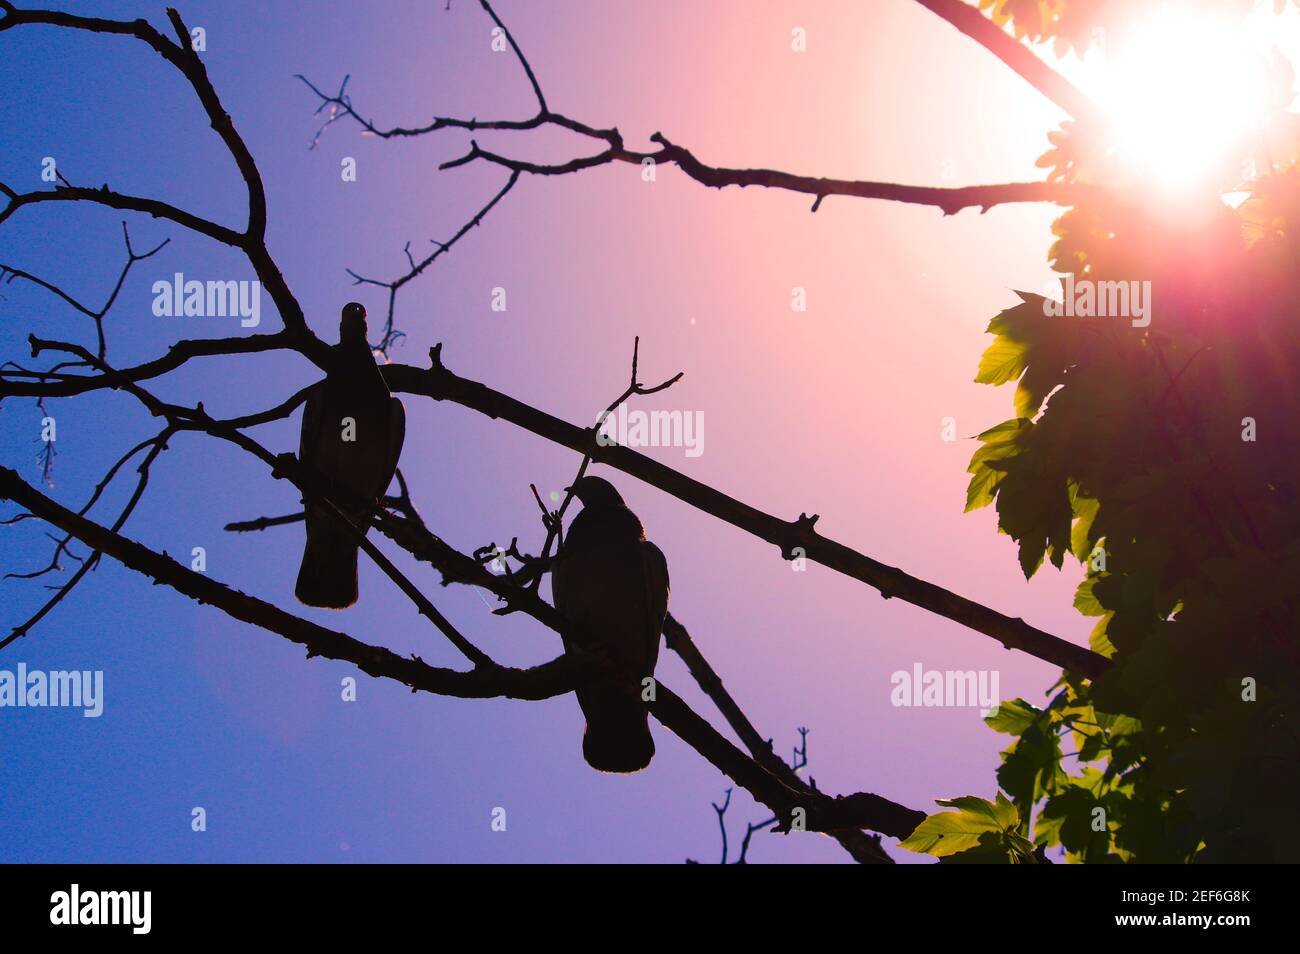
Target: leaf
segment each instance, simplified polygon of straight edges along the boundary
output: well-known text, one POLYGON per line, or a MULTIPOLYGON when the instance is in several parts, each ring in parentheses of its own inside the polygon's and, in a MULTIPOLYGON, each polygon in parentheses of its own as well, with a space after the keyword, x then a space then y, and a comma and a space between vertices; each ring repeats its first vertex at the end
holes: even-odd
POLYGON ((1014 396, 1014 404, 1017 415, 1031 418, 1035 416, 1044 401, 1061 382, 1062 370, 1059 365, 1049 364, 1039 359, 1042 349, 1037 347, 1032 353, 1026 352, 1026 366, 1014 396))
POLYGON ((1032 421, 1026 418, 1013 418, 996 425, 977 435, 977 439, 987 444, 996 443, 1003 443, 1016 440, 1027 430, 1032 429, 1032 421))
POLYGON ((1054 561, 1058 566, 1068 545, 1071 510, 1067 485, 1049 470, 1045 472, 1039 468, 1054 466, 1039 453, 1027 453, 1014 458, 1015 468, 1006 474, 999 486, 996 504, 1000 528, 1020 544, 1019 561, 1027 580, 1031 578, 1042 562, 1051 544, 1054 561))
POLYGON ((1020 698, 1001 702, 995 711, 989 714, 984 721, 989 727, 998 732, 1018 736, 1031 726, 1042 715, 1042 711, 1020 698))
POLYGON ((1072 500, 1072 508, 1075 519, 1071 531, 1071 551, 1080 563, 1085 563, 1090 559, 1095 541, 1091 531, 1100 509, 1100 501, 1076 494, 1072 500))
POLYGON ((995 817, 1002 825, 1004 831, 1013 831, 1019 823, 1020 819, 1019 813, 1014 804, 1010 801, 1000 791, 996 793, 994 807, 995 817))
POLYGON ((1010 836, 1002 832, 986 832, 979 837, 978 844, 972 848, 940 858, 940 864, 977 864, 981 865, 998 864, 1011 864, 1015 862, 1016 852, 1009 843, 1010 836))
POLYGON ((1107 627, 1114 614, 1108 611, 1095 625, 1089 636, 1089 646, 1095 652, 1108 658, 1112 657, 1117 650, 1107 635, 1107 627))
POLYGON ((985 506, 992 502, 999 484, 1005 474, 1005 470, 994 463, 1013 457, 1021 452, 1020 438, 1032 428, 1032 422, 1026 418, 1015 418, 995 426, 978 435, 978 439, 984 443, 973 454, 967 471, 973 475, 967 490, 965 512, 985 506))
POLYGON ((1014 828, 1019 823, 1019 815, 1014 805, 998 793, 996 803, 974 796, 964 796, 948 800, 936 800, 936 804, 959 809, 954 812, 940 812, 929 816, 899 845, 911 851, 945 857, 979 846, 981 834, 998 833, 1014 828))
POLYGON ((968 484, 964 513, 984 507, 993 502, 997 485, 1000 481, 1002 475, 996 470, 982 466, 968 484))
POLYGON ((1010 794, 1017 805, 1029 806, 1064 783, 1067 777, 1060 764, 1062 756, 1059 738, 1054 730, 1050 731, 1036 724, 1026 729, 1014 743, 1002 753, 1003 763, 996 772, 1000 788, 1010 794))
POLYGON ((1111 838, 1108 826, 1094 831, 1095 811, 1100 807, 1109 811, 1097 795, 1102 783, 1102 774, 1095 769, 1087 768, 1080 777, 1072 779, 1070 784, 1047 800, 1036 823, 1035 839, 1041 844, 1050 844, 1056 840, 1071 854, 1088 861, 1100 860, 1108 854, 1111 838))
POLYGON ((1015 397, 1016 410, 1019 417, 1033 418, 1049 394, 1061 384, 1070 361, 1070 348, 1073 334, 1071 323, 1047 316, 1047 299, 1040 295, 1017 291, 1022 303, 1000 313, 990 322, 987 331, 997 336, 981 357, 975 382, 996 385, 1019 379, 1015 397))
POLYGON ((1006 336, 998 336, 981 357, 975 382, 997 386, 1018 379, 1024 370, 1027 346, 1006 336))
POLYGON ((1095 576, 1089 576, 1082 581, 1076 591, 1073 603, 1074 607, 1084 616, 1101 616, 1107 612, 1098 599, 1094 592, 1095 585, 1099 577, 1095 576))

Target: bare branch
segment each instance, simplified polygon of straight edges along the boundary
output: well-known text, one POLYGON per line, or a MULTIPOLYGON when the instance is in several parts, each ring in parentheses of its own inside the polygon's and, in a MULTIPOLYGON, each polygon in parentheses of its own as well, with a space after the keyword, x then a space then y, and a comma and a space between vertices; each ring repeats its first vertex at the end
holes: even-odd
MULTIPOLYGON (((274 632, 307 647, 309 658, 317 655, 353 663, 369 675, 394 679, 417 690, 462 697, 548 698, 569 691, 594 672, 596 663, 568 654, 542 666, 522 670, 493 665, 462 672, 431 667, 418 658, 408 659, 289 614, 275 606, 240 592, 67 510, 25 483, 14 471, 0 466, 0 498, 13 500, 30 512, 72 534, 103 553, 198 602, 214 605, 234 618, 274 632)), ((865 827, 904 838, 925 815, 866 792, 840 798, 792 791, 720 735, 661 682, 650 711, 665 725, 783 818, 790 818, 795 807, 805 811, 810 832, 865 827)), ((544 602, 549 615, 559 613, 544 602)))
POLYGON ((386 355, 394 340, 402 334, 394 330, 396 295, 402 287, 422 274, 437 258, 446 253, 472 229, 480 225, 484 217, 508 194, 518 181, 520 173, 512 172, 504 186, 464 225, 446 242, 431 240, 436 249, 417 263, 410 254, 408 242, 405 250, 410 267, 406 273, 388 282, 363 277, 348 268, 347 273, 353 278, 356 285, 365 284, 375 285, 387 289, 389 293, 384 333, 376 349, 386 355))
MULTIPOLYGON (((574 488, 584 476, 592 459, 593 452, 590 448, 585 451, 576 474, 568 487, 560 507, 548 516, 534 486, 533 493, 543 511, 547 535, 540 555, 533 564, 538 574, 533 578, 534 587, 540 584, 541 574, 549 565, 552 546, 562 537, 564 516, 574 498, 574 488)), ((597 425, 591 432, 592 447, 599 443, 598 435, 609 415, 632 396, 653 394, 665 390, 683 378, 685 372, 679 372, 656 386, 644 386, 638 382, 639 336, 635 336, 631 366, 630 382, 626 389, 608 405, 599 416, 597 425)))
MULTIPOLYGON (((94 375, 69 375, 37 383, 14 380, 9 373, 0 370, 0 399, 12 396, 67 397, 98 390, 120 388, 125 384, 148 380, 178 369, 193 357, 245 354, 292 348, 295 341, 282 332, 272 334, 206 339, 184 339, 172 344, 165 355, 137 366, 94 375)), ((47 343, 33 338, 33 356, 37 356, 47 343)), ((31 376, 34 372, 21 372, 21 376, 31 376)))
POLYGON ((133 249, 127 224, 124 220, 122 227, 128 257, 113 288, 103 306, 96 311, 84 305, 57 286, 28 272, 0 263, 0 281, 11 283, 18 278, 28 281, 52 293, 95 322, 99 344, 98 353, 101 358, 105 357, 107 349, 103 320, 115 302, 134 263, 150 258, 169 243, 171 239, 166 239, 147 252, 137 254, 133 249))
POLYGON ((120 210, 137 212, 168 220, 229 246, 239 247, 244 239, 240 233, 159 200, 139 197, 111 191, 106 185, 99 189, 59 187, 52 190, 19 194, 5 186, 3 190, 10 201, 0 213, 0 225, 23 207, 52 202, 86 202, 120 210))
POLYGON ((227 523, 223 529, 232 532, 250 532, 259 531, 273 527, 302 522, 305 518, 305 513, 299 513, 273 517, 262 517, 251 520, 227 523))
POLYGON ((1046 97, 1074 118, 1083 122, 1098 123, 1100 112, 1096 104, 1027 47, 999 27, 976 7, 961 0, 916 0, 922 5, 986 48, 1046 97))
POLYGON ((119 21, 75 15, 59 11, 21 10, 9 5, 0 24, 0 32, 27 25, 49 25, 109 35, 130 36, 148 45, 184 76, 200 101, 210 123, 232 157, 247 189, 248 221, 242 234, 159 201, 127 196, 103 188, 99 190, 65 187, 49 192, 20 195, 5 184, 0 189, 10 201, 0 215, 0 224, 21 206, 48 201, 88 201, 120 209, 136 211, 167 219, 243 251, 272 299, 287 330, 297 338, 304 353, 319 363, 328 361, 326 347, 310 333, 301 309, 265 245, 267 210, 265 188, 254 159, 216 93, 201 58, 193 51, 189 32, 176 10, 168 7, 167 15, 179 42, 170 41, 145 20, 119 21))
POLYGON ((1018 649, 1073 672, 1095 677, 1110 666, 1109 661, 1096 653, 878 561, 814 531, 817 517, 804 515, 789 521, 770 515, 624 446, 596 444, 594 428, 579 428, 483 384, 457 376, 442 363, 440 344, 430 350, 431 367, 426 370, 399 364, 384 365, 383 371, 391 389, 459 404, 492 418, 504 419, 524 429, 644 481, 689 504, 779 547, 784 558, 793 559, 797 548, 808 558, 878 589, 885 598, 896 597, 992 637, 1010 649, 1018 649))
POLYGON ((132 569, 198 602, 213 605, 231 617, 278 634, 307 648, 309 658, 316 656, 350 662, 369 675, 393 679, 416 690, 466 698, 504 697, 522 699, 543 699, 570 692, 590 670, 583 661, 566 655, 532 669, 515 669, 501 666, 481 667, 465 672, 432 667, 417 658, 406 659, 384 648, 369 645, 286 612, 276 606, 233 589, 170 558, 69 511, 25 483, 14 471, 0 466, 0 498, 9 499, 132 569))
MULTIPOLYGON (((161 433, 133 447, 114 464, 98 485, 88 501, 79 512, 77 516, 85 516, 123 465, 147 446, 149 451, 136 470, 139 476, 135 489, 111 527, 111 532, 117 533, 125 524, 143 496, 149 480, 150 466, 166 447, 173 430, 169 424, 161 433)), ((95 550, 84 560, 71 578, 56 590, 55 594, 32 616, 14 628, 9 635, 0 641, 0 650, 25 635, 63 600, 99 562, 101 551, 95 550)), ((69 533, 58 543, 50 569, 56 568, 59 554, 65 550, 73 535, 69 533)))

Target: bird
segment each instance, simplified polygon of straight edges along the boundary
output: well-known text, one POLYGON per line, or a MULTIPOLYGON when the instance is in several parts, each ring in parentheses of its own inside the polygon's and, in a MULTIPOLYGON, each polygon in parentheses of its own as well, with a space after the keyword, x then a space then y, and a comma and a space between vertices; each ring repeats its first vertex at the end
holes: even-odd
MULTIPOLYGON (((298 458, 308 471, 308 478, 320 481, 318 489, 364 534, 395 472, 405 436, 405 413, 401 400, 391 395, 367 341, 366 309, 354 301, 342 308, 338 342, 325 378, 313 388, 304 405, 298 458)), ((298 601, 311 607, 346 609, 358 600, 357 566, 359 545, 353 533, 328 506, 304 498, 306 542, 295 590, 298 601)))
MULTIPOLYGON (((557 611, 589 638, 594 646, 606 651, 623 672, 613 679, 603 679, 575 692, 586 721, 583 743, 584 758, 592 768, 609 773, 633 773, 648 767, 656 751, 648 724, 648 708, 642 697, 642 680, 653 675, 659 650, 659 638, 666 617, 670 586, 667 562, 661 550, 647 539, 641 522, 609 481, 595 476, 584 476, 568 489, 584 506, 573 521, 552 568, 552 591, 557 611)), ((565 638, 566 652, 576 648, 565 638)))

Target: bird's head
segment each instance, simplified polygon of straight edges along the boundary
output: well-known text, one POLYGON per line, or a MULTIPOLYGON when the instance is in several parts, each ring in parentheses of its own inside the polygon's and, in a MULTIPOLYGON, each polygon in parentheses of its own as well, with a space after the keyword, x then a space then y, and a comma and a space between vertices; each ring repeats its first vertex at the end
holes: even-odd
POLYGON ((594 476, 584 476, 573 485, 564 489, 572 492, 582 503, 585 508, 605 506, 626 506, 621 496, 610 482, 600 477, 594 476))
POLYGON ((366 310, 361 303, 351 302, 343 307, 340 322, 340 342, 353 342, 358 341, 365 342, 367 335, 366 310))

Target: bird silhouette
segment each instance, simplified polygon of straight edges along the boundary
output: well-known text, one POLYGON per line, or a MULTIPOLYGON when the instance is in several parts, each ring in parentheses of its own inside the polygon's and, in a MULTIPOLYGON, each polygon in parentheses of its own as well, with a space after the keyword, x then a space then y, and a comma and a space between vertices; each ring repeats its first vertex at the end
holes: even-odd
MULTIPOLYGON (((298 458, 321 483, 319 489, 364 533, 394 474, 404 441, 405 417, 402 402, 390 393, 367 342, 366 310, 355 301, 342 308, 339 343, 333 350, 333 361, 324 380, 315 387, 304 405, 298 458)), ((358 597, 357 563, 359 546, 350 530, 331 509, 318 503, 305 501, 306 542, 295 591, 299 601, 310 606, 342 610, 354 604, 358 597)))
POLYGON ((648 766, 656 750, 648 726, 648 707, 642 699, 642 678, 653 675, 659 648, 659 638, 666 615, 670 585, 665 556, 646 536, 641 522, 607 480, 586 475, 571 490, 584 507, 573 522, 554 564, 552 584, 556 608, 617 662, 628 674, 597 682, 575 692, 586 721, 583 754, 589 765, 603 772, 632 773, 648 766))

